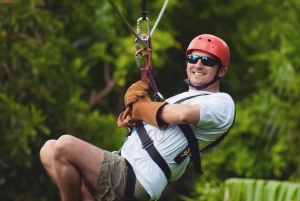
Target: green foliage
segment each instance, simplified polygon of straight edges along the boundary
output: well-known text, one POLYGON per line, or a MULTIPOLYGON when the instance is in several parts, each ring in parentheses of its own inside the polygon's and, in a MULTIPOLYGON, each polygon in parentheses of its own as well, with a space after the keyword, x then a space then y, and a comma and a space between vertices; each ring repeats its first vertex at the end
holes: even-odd
MULTIPOLYGON (((96 145, 105 147, 109 150, 119 149, 123 141, 123 136, 128 130, 116 128, 116 118, 110 114, 101 114, 97 111, 89 111, 89 105, 87 101, 82 99, 85 84, 89 81, 88 72, 95 63, 85 54, 92 51, 88 49, 81 53, 80 47, 86 42, 81 38, 72 41, 71 32, 67 33, 68 24, 42 7, 39 1, 32 0, 29 4, 23 1, 15 1, 11 4, 1 5, 0 40, 0 50, 1 54, 0 61, 1 70, 0 77, 1 81, 0 86, 0 172, 1 200, 13 200, 18 199, 29 200, 45 198, 50 195, 39 192, 32 198, 36 190, 34 186, 40 178, 45 178, 35 187, 47 185, 51 182, 43 170, 38 155, 39 150, 45 141, 50 138, 56 138, 65 133, 70 133, 85 140, 89 140, 96 145), (27 177, 28 173, 32 176, 27 177)), ((97 49, 99 56, 106 49, 98 45, 97 49)), ((90 47, 95 51, 96 43, 90 47)), ((98 56, 98 60, 102 58, 98 56)))
MULTIPOLYGON (((214 181, 205 182, 196 184, 195 188, 194 188, 196 192, 201 192, 201 194, 200 196, 196 194, 196 200, 201 201, 210 201, 223 200, 224 195, 224 183, 223 181, 219 181, 213 180, 214 181)), ((195 199, 182 199, 186 201, 191 201, 195 199)))
POLYGON ((254 201, 252 200, 261 201, 269 200, 276 201, 295 201, 300 199, 300 184, 297 183, 287 182, 261 180, 261 179, 256 180, 252 179, 241 179, 234 178, 226 180, 226 188, 224 201, 254 201))

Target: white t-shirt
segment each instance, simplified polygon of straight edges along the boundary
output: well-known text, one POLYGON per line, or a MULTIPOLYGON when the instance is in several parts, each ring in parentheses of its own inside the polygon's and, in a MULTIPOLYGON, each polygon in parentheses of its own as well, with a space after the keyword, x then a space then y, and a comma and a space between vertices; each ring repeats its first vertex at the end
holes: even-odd
MULTIPOLYGON (((199 94, 204 94, 190 99, 189 99, 181 103, 191 105, 200 104, 200 119, 198 123, 190 125, 199 143, 199 150, 202 149, 228 130, 233 122, 235 110, 234 102, 231 97, 231 96, 225 93, 213 93, 204 91, 188 90, 190 91, 181 93, 166 100, 170 105, 183 98, 193 96, 199 94)), ((158 199, 168 182, 163 172, 155 162, 151 159, 146 150, 143 149, 140 139, 135 131, 132 133, 124 144, 121 153, 132 166, 137 178, 151 197, 151 200, 158 199)), ((171 177, 170 181, 176 180, 183 174, 190 159, 189 157, 179 164, 174 161, 175 157, 185 149, 188 144, 185 136, 177 125, 171 124, 163 131, 145 122, 144 121, 144 126, 151 139, 154 141, 154 145, 160 154, 168 164, 171 170, 171 177)))

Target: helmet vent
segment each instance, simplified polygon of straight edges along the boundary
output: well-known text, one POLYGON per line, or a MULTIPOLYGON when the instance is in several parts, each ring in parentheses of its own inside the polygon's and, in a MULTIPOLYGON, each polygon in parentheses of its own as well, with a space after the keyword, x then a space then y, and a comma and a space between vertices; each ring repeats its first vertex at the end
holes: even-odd
POLYGON ((211 42, 211 39, 208 39, 208 42, 211 42))

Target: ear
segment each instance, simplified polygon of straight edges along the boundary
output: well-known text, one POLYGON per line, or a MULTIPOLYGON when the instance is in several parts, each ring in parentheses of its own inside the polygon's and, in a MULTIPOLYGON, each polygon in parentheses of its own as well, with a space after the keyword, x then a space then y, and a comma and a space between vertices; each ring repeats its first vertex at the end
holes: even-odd
POLYGON ((226 73, 228 68, 226 67, 221 67, 221 68, 218 75, 220 77, 224 77, 226 73))

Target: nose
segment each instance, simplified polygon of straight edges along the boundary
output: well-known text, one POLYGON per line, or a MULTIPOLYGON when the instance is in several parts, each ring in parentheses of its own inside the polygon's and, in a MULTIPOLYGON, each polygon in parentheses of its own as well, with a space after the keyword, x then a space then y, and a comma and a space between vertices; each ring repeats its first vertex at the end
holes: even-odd
POLYGON ((200 58, 195 65, 195 67, 199 68, 203 68, 204 64, 203 66, 202 62, 200 58))

